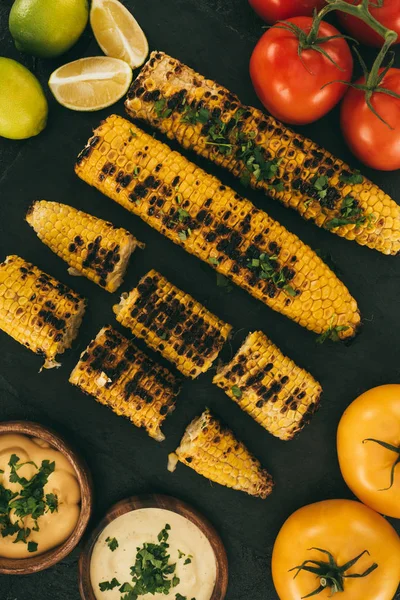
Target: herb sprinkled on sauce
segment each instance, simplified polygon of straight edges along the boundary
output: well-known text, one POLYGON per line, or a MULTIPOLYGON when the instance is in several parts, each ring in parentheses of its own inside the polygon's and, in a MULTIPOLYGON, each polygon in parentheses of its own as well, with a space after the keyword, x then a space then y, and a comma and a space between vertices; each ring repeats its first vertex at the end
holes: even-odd
MULTIPOLYGON (((137 548, 135 563, 130 568, 131 581, 121 584, 115 577, 110 581, 99 582, 99 587, 102 592, 112 590, 118 586, 121 594, 121 600, 136 600, 148 594, 153 595, 157 593, 167 595, 180 583, 180 579, 176 574, 176 563, 170 563, 170 556, 168 552, 169 546, 168 542, 171 526, 167 523, 157 536, 158 544, 145 542, 142 546, 137 548)), ((179 600, 189 600, 184 596, 177 593, 174 597, 179 600)), ((179 559, 183 558, 186 554, 178 550, 179 559)), ((186 559, 184 564, 190 564, 191 559, 190 554, 186 559)), ((107 538, 106 541, 110 546, 109 540, 113 541, 116 538, 107 538)), ((190 600, 197 600, 193 598, 190 600)))
POLYGON ((22 543, 27 544, 27 550, 31 553, 38 551, 38 544, 28 540, 32 530, 36 532, 40 530, 38 519, 48 512, 53 513, 58 510, 58 498, 56 494, 45 494, 44 489, 49 477, 55 471, 55 461, 43 460, 39 468, 33 461, 21 462, 17 454, 11 454, 8 464, 10 471, 9 482, 21 485, 21 490, 14 492, 0 484, 0 532, 2 537, 15 536, 14 543, 22 543), (28 464, 35 467, 36 473, 29 479, 18 474, 19 469, 28 464), (34 522, 32 529, 24 526, 24 520, 29 516, 34 522), (11 519, 11 514, 18 520, 11 519))

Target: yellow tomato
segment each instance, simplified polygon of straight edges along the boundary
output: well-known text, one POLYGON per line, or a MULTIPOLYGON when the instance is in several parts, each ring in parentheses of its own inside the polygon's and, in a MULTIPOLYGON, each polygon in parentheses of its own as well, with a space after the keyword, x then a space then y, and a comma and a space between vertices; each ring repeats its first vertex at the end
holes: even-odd
POLYGON ((347 484, 356 496, 364 503, 379 512, 392 517, 400 518, 400 385, 396 384, 377 386, 358 397, 345 411, 339 424, 337 435, 337 448, 339 461, 342 474, 347 484))
POLYGON ((342 592, 336 597, 341 600, 392 600, 400 580, 400 538, 392 527, 383 517, 359 502, 348 500, 328 500, 303 507, 290 516, 281 529, 274 545, 272 560, 272 573, 275 587, 280 600, 298 600, 309 597, 327 600, 334 592, 342 592))

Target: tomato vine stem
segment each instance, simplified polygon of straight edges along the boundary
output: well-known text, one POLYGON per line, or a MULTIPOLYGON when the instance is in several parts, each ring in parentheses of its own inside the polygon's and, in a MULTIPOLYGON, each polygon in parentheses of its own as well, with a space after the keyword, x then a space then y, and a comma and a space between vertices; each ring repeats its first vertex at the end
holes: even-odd
POLYGON ((374 563, 362 573, 356 573, 346 574, 346 572, 357 563, 360 558, 366 554, 369 555, 369 551, 365 550, 358 555, 340 567, 331 553, 324 549, 314 547, 307 549, 320 552, 328 556, 328 561, 316 560, 307 559, 300 565, 292 568, 288 572, 295 571, 294 579, 298 576, 301 571, 305 571, 316 575, 320 583, 318 587, 307 595, 302 597, 303 600, 317 595, 326 589, 331 590, 331 596, 336 593, 344 591, 344 582, 345 578, 362 578, 367 576, 377 568, 378 564, 374 563))
POLYGON ((386 94, 394 97, 400 99, 400 96, 394 92, 380 85, 385 76, 393 63, 393 58, 385 68, 383 65, 384 61, 389 52, 391 47, 398 37, 396 32, 387 28, 378 21, 370 12, 369 8, 371 5, 380 7, 382 4, 372 4, 372 0, 361 0, 361 3, 357 5, 351 4, 343 0, 326 0, 327 4, 320 12, 315 14, 311 28, 306 38, 306 43, 312 47, 316 42, 321 21, 333 10, 337 10, 348 14, 358 18, 369 26, 383 38, 383 44, 369 72, 368 72, 364 62, 355 47, 356 54, 360 60, 364 75, 365 80, 365 84, 355 84, 339 80, 330 83, 342 83, 363 91, 364 90, 366 103, 370 110, 386 125, 392 129, 392 127, 380 116, 371 103, 371 99, 374 92, 386 94))
POLYGON ((400 446, 398 447, 383 441, 377 439, 371 438, 367 438, 363 440, 363 444, 367 442, 372 442, 376 443, 381 446, 390 451, 398 454, 397 458, 394 462, 391 469, 391 476, 390 483, 389 487, 381 489, 377 491, 386 491, 392 488, 394 482, 395 470, 397 465, 400 464, 400 446))

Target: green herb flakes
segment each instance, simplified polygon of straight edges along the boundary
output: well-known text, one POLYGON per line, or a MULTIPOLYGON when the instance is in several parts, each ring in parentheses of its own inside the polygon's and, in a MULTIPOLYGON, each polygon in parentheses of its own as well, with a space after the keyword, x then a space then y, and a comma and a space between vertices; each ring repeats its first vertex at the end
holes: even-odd
POLYGON ((219 264, 219 260, 217 258, 213 257, 209 257, 208 262, 213 265, 216 266, 220 265, 219 264))
POLYGON ((110 581, 107 581, 99 583, 99 587, 101 592, 112 590, 116 587, 120 586, 121 585, 116 578, 114 578, 110 581))
POLYGON ((29 541, 27 545, 28 552, 32 553, 37 551, 38 547, 38 544, 35 542, 29 541))
POLYGON ((320 199, 324 199, 326 197, 328 190, 328 185, 329 181, 327 176, 315 176, 312 181, 313 186, 316 191, 317 189, 317 194, 320 199))
POLYGON ((169 117, 172 113, 171 109, 167 107, 167 103, 166 99, 160 99, 156 101, 154 105, 154 109, 158 118, 164 119, 169 117))
POLYGON ((187 557, 184 562, 184 566, 185 565, 191 564, 192 561, 190 557, 187 557))
POLYGON ((346 331, 349 327, 345 325, 339 326, 333 326, 334 315, 333 314, 329 328, 319 336, 318 336, 315 343, 322 344, 329 339, 335 342, 340 341, 339 333, 342 331, 346 331))
POLYGON ((242 390, 237 386, 235 385, 231 387, 231 391, 235 398, 240 399, 242 396, 242 390))
POLYGON ((356 170, 352 173, 346 172, 342 172, 339 178, 340 181, 344 183, 353 184, 359 184, 363 183, 364 178, 363 177, 358 170, 356 170))
POLYGON ((119 545, 117 540, 114 536, 113 538, 107 537, 106 540, 106 542, 110 550, 113 552, 117 549, 119 545))
POLYGON ((58 498, 54 493, 44 495, 44 489, 49 477, 55 471, 55 461, 43 460, 40 467, 31 461, 22 464, 19 457, 15 454, 11 454, 9 461, 10 473, 9 479, 11 483, 17 483, 22 488, 17 492, 13 492, 0 483, 0 533, 2 537, 15 536, 13 543, 25 543, 29 552, 36 552, 38 547, 37 543, 28 540, 32 530, 36 532, 40 530, 38 519, 48 512, 53 513, 58 510, 58 498), (25 477, 21 477, 18 472, 26 464, 33 465, 37 471, 29 480, 25 477), (31 517, 34 523, 32 529, 23 527, 25 517, 31 517), (11 511, 18 520, 13 523, 10 518, 11 511))
POLYGON ((132 128, 129 129, 131 130, 129 130, 132 137, 134 138, 138 137, 136 133, 134 132, 132 128))

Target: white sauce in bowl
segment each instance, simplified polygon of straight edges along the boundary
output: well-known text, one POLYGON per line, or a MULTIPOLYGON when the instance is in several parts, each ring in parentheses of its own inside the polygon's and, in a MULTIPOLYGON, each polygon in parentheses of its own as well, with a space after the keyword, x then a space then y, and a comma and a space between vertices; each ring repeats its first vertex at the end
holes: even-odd
POLYGON ((99 585, 103 582, 111 582, 114 578, 121 584, 128 582, 133 585, 130 570, 135 563, 137 548, 142 548, 145 543, 159 544, 158 536, 168 523, 169 527, 167 543, 170 545, 167 551, 170 556, 168 564, 177 564, 174 573, 180 580, 179 584, 171 589, 168 594, 161 593, 149 594, 140 597, 151 600, 175 600, 179 594, 188 600, 210 600, 216 582, 216 558, 210 542, 196 525, 177 513, 167 510, 155 508, 144 508, 129 512, 117 518, 107 525, 98 538, 93 549, 90 566, 90 575, 92 587, 97 600, 120 600, 122 594, 117 586, 111 590, 101 591, 99 585), (115 539, 119 546, 113 551, 109 548, 110 540, 115 539))

